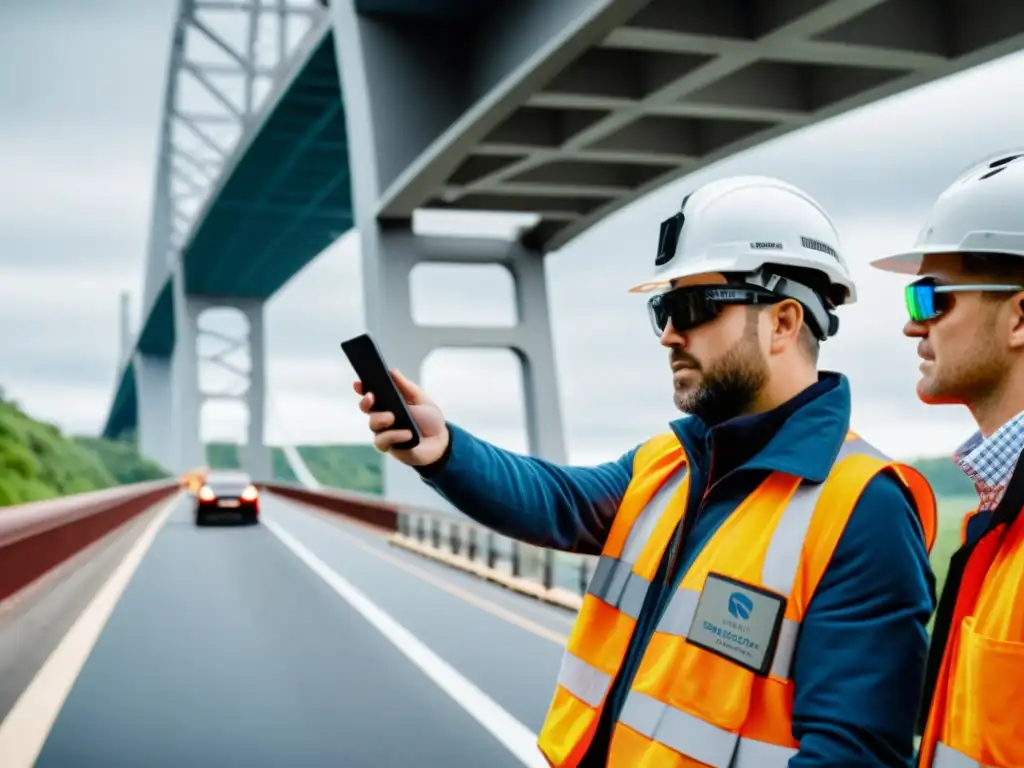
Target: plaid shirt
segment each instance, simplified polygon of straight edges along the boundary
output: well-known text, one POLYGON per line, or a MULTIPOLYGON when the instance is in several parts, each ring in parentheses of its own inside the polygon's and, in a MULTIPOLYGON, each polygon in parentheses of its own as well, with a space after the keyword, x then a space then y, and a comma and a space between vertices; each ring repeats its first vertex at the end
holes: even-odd
POLYGON ((979 496, 979 510, 986 511, 994 509, 1002 498, 1010 478, 1024 447, 1024 410, 986 438, 982 438, 980 432, 976 433, 957 450, 954 459, 960 468, 974 483, 979 496))

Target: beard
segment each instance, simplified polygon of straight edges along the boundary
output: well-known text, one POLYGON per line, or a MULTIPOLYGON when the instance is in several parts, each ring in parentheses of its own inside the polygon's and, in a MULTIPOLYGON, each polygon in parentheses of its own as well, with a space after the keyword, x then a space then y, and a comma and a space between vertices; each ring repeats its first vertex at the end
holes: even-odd
POLYGON ((700 374, 696 383, 680 382, 675 383, 674 402, 678 409, 700 419, 708 426, 713 426, 749 412, 769 378, 769 371, 753 333, 747 333, 725 354, 705 369, 693 358, 680 350, 673 350, 672 361, 686 362, 700 374))

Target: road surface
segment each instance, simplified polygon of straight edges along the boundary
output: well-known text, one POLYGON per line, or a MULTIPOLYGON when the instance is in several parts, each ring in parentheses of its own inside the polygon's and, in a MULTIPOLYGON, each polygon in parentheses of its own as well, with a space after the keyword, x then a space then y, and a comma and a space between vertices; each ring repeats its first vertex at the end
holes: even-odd
POLYGON ((195 528, 186 497, 172 503, 141 558, 66 692, 38 749, 37 768, 172 768, 212 766, 364 767, 443 766, 454 768, 544 765, 533 742, 545 716, 572 615, 388 545, 379 533, 276 497, 264 497, 261 526, 195 528))

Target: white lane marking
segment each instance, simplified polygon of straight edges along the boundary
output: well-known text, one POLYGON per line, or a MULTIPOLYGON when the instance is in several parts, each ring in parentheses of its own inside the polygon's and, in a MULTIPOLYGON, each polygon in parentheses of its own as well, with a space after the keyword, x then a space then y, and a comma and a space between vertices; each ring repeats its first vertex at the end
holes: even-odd
POLYGON ((265 517, 261 523, 339 595, 379 631, 400 651, 525 765, 531 768, 549 768, 549 764, 537 747, 535 734, 396 621, 279 525, 265 517))
POLYGON ((158 532, 180 499, 177 494, 166 502, 64 636, 0 725, 0 764, 5 768, 30 768, 34 765, 73 686, 123 592, 158 532))

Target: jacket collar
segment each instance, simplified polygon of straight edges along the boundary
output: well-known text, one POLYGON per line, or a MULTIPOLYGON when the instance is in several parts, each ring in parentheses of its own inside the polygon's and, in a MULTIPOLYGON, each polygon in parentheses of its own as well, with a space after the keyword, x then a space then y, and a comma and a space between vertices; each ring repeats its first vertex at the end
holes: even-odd
MULTIPOLYGON (((720 453, 729 452, 724 474, 736 469, 787 473, 814 482, 823 482, 829 474, 849 429, 851 406, 849 382, 842 374, 825 371, 819 373, 819 381, 789 401, 768 412, 738 417, 711 428, 693 415, 673 421, 671 427, 683 446, 689 460, 707 472, 713 465, 710 460, 713 452, 717 463, 720 453)), ((722 475, 721 466, 714 466, 715 474, 722 475)))

